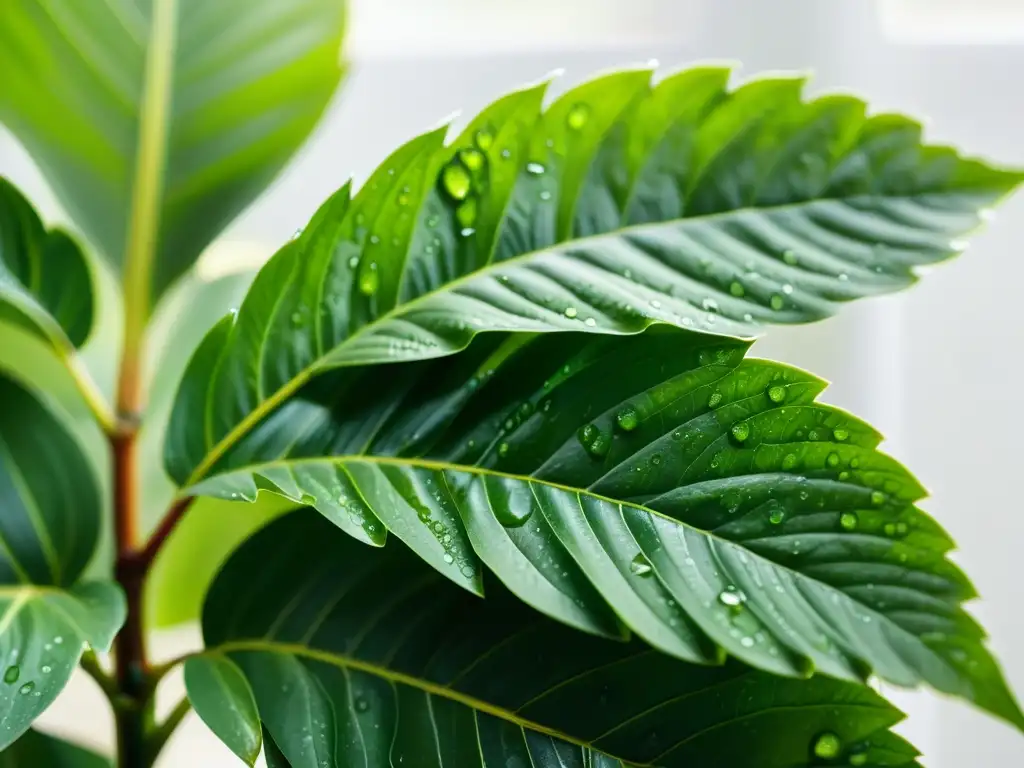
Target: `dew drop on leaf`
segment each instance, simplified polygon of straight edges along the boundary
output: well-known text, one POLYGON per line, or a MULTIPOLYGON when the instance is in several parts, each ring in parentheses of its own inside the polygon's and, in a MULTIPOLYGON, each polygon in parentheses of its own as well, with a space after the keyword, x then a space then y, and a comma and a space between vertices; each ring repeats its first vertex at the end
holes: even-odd
POLYGON ((592 318, 587 318, 585 321, 585 325, 589 327, 596 327, 597 323, 595 319, 591 317, 592 318))
POLYGON ((786 387, 779 385, 774 385, 769 387, 767 392, 769 400, 774 403, 781 403, 785 401, 786 397, 786 387))
POLYGON ((637 427, 639 423, 639 417, 636 408, 630 405, 627 405, 620 409, 616 416, 616 423, 619 429, 627 432, 631 431, 637 427))
POLYGON ((814 756, 821 759, 830 760, 834 759, 840 756, 842 749, 842 743, 838 735, 832 732, 824 732, 817 736, 813 744, 813 752, 814 756))
POLYGON ((472 184, 471 176, 465 166, 461 162, 452 161, 442 170, 441 179, 443 188, 450 198, 456 201, 465 200, 469 194, 472 184))
POLYGON ((482 152, 474 148, 466 148, 459 151, 459 157, 465 167, 474 172, 480 171, 485 165, 486 159, 482 152))
POLYGON ((746 599, 742 592, 735 589, 735 587, 728 587, 718 594, 718 602, 734 611, 740 610, 746 599))
POLYGON ((642 553, 638 553, 632 560, 630 564, 630 571, 635 575, 643 577, 648 577, 652 574, 653 569, 650 563, 642 553))
POLYGON ((738 281, 734 281, 730 284, 729 288, 731 295, 737 297, 741 297, 745 295, 745 289, 742 283, 738 281))
POLYGON ((795 468, 798 464, 798 460, 796 455, 792 453, 785 455, 782 461, 781 465, 783 470, 791 470, 795 468))
POLYGON ((859 523, 858 516, 853 512, 845 512, 840 515, 840 526, 847 531, 852 531, 856 529, 859 523))
POLYGON ((573 319, 577 317, 578 312, 575 307, 570 306, 565 308, 564 312, 565 318, 573 319))
POLYGON ((884 503, 886 498, 885 494, 880 491, 873 491, 870 497, 871 503, 876 506, 880 506, 884 503))
POLYGON ((546 171, 545 167, 541 163, 535 162, 531 162, 526 164, 526 170, 529 174, 534 175, 541 175, 546 171))
POLYGON ((838 466, 840 462, 840 458, 837 452, 833 452, 827 455, 826 462, 829 467, 834 468, 838 466))
POLYGON ((8 684, 12 684, 17 681, 20 675, 20 668, 16 665, 11 665, 6 670, 4 674, 4 682, 8 684))
POLYGON ((797 264, 798 260, 796 253, 792 249, 788 249, 782 252, 782 258, 785 263, 792 266, 797 264))
POLYGON ((28 681, 19 688, 19 693, 22 695, 27 695, 33 691, 35 687, 35 683, 32 681, 28 681))
POLYGON ((773 294, 770 298, 770 305, 771 309, 777 311, 782 310, 785 304, 784 300, 782 296, 778 294, 773 294))
POLYGON ((715 392, 709 397, 708 404, 708 408, 715 408, 720 404, 722 400, 722 396, 720 392, 715 392))
POLYGON ((571 108, 567 116, 567 124, 569 128, 575 131, 581 130, 586 124, 589 118, 590 112, 590 107, 584 103, 578 103, 571 108))
POLYGON ((841 442, 846 441, 849 437, 849 431, 845 429, 841 428, 835 428, 833 431, 833 436, 835 440, 841 442))
POLYGON ((475 144, 480 150, 487 151, 493 144, 494 137, 490 130, 484 128, 477 131, 475 135, 475 144))
POLYGON ((750 435, 750 427, 748 423, 744 422, 741 422, 733 425, 731 429, 731 434, 735 441, 742 443, 748 439, 750 435))
POLYGON ((778 525, 784 522, 786 515, 786 510, 779 502, 773 502, 769 509, 768 519, 771 525, 778 525))
POLYGON ((478 208, 476 198, 468 198, 456 209, 456 218, 462 227, 472 227, 476 220, 478 208))
POLYGON ((378 290, 379 284, 379 277, 376 263, 370 263, 363 268, 359 277, 359 289, 361 293, 367 296, 372 296, 378 290))

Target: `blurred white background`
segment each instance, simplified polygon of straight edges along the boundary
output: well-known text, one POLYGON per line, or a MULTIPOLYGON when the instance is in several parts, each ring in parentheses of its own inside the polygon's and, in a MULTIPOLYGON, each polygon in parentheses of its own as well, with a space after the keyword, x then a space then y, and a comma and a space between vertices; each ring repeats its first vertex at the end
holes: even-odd
MULTIPOLYGON (((1024 161, 1024 0, 496 0, 355 0, 349 50, 355 69, 313 141, 272 189, 228 231, 226 240, 268 254, 306 220, 318 204, 353 172, 360 179, 401 142, 460 108, 467 116, 503 92, 561 66, 567 69, 559 90, 602 69, 658 58, 667 69, 708 58, 743 61, 740 77, 767 69, 813 70, 812 92, 841 88, 865 95, 876 108, 901 110, 926 119, 930 138, 1022 168, 1024 161)), ((1018 401, 1024 369, 1019 353, 1024 347, 1024 197, 1023 193, 1002 208, 996 220, 962 259, 938 269, 908 294, 853 306, 842 317, 811 328, 775 330, 756 352, 800 364, 834 381, 825 398, 869 419, 891 438, 885 448, 908 464, 935 496, 924 504, 962 545, 958 557, 985 598, 972 607, 991 633, 1012 685, 1024 694, 1024 612, 1019 611, 1020 556, 1024 523, 1016 476, 1023 458, 1024 413, 1018 401)), ((961 704, 924 693, 893 695, 911 716, 903 731, 925 752, 928 768, 1024 766, 1024 737, 961 704)), ((108 745, 110 724, 101 698, 86 679, 78 679, 45 717, 45 727, 96 745, 108 745)), ((189 764, 218 768, 240 764, 191 716, 160 764, 166 768, 189 764)), ((0 135, 0 173, 12 177, 53 219, 61 217, 33 168, 10 138, 0 135)), ((198 643, 196 629, 159 632, 157 652, 169 657, 198 643)))

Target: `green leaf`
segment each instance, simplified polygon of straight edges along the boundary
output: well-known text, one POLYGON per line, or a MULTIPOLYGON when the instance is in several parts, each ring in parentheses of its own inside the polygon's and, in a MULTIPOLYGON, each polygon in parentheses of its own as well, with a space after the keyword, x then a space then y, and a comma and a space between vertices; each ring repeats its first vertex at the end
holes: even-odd
POLYGON ((484 565, 522 600, 565 623, 609 637, 634 632, 657 649, 692 662, 717 663, 724 651, 754 666, 783 675, 805 676, 815 669, 841 679, 860 680, 872 674, 903 687, 924 683, 977 704, 1020 726, 1024 720, 984 642, 984 633, 960 605, 975 594, 968 580, 944 555, 953 545, 944 531, 915 504, 925 492, 902 465, 876 449, 881 435, 848 413, 814 402, 825 383, 806 373, 777 363, 744 358, 747 343, 660 327, 633 338, 563 334, 482 338, 457 357, 432 362, 343 369, 315 380, 217 463, 210 475, 186 492, 252 500, 262 488, 316 508, 339 527, 364 542, 381 545, 389 531, 453 582, 481 594, 484 565))
POLYGON ((33 156, 74 221, 113 264, 124 266, 130 253, 153 268, 145 281, 156 297, 193 263, 205 246, 269 183, 313 129, 343 74, 339 53, 345 18, 344 0, 304 0, 282 3, 272 0, 238 0, 210 3, 200 0, 155 0, 143 4, 121 0, 86 6, 76 0, 8 0, 0 13, 0 70, 6 73, 0 98, 0 117, 33 156))
POLYGON ((487 108, 447 147, 444 127, 414 139, 390 156, 353 198, 347 184, 321 207, 304 231, 264 267, 235 318, 225 320, 189 370, 171 433, 205 422, 202 445, 170 447, 167 465, 178 482, 197 477, 315 374, 334 367, 435 358, 461 350, 480 332, 520 331, 636 334, 655 322, 745 338, 766 324, 808 322, 833 314, 844 301, 899 290, 915 281, 915 267, 948 259, 962 247, 957 240, 977 226, 980 213, 1014 188, 1024 176, 960 157, 953 149, 922 145, 919 124, 894 114, 866 117, 864 103, 851 97, 828 96, 804 102, 799 78, 764 78, 729 91, 727 69, 702 68, 671 75, 652 88, 649 70, 621 71, 574 88, 541 112, 546 83, 508 95, 487 108))
POLYGON ((86 341, 92 327, 94 311, 92 277, 84 254, 72 238, 58 229, 47 230, 30 204, 12 184, 0 176, 0 321, 9 321, 26 328, 45 341, 62 356, 69 356, 86 341))
POLYGON ((664 766, 728 765, 732 768, 793 768, 822 764, 815 751, 821 739, 840 757, 861 765, 914 765, 915 750, 904 744, 902 762, 862 762, 878 743, 893 744, 887 730, 902 716, 869 688, 819 677, 806 681, 781 678, 731 663, 721 668, 686 665, 639 642, 623 643, 583 635, 533 612, 496 583, 489 584, 488 600, 480 600, 448 583, 398 543, 376 553, 343 536, 317 515, 301 510, 271 524, 239 549, 218 577, 204 606, 204 636, 217 658, 230 657, 249 685, 231 687, 242 701, 253 695, 266 731, 271 765, 383 768, 387 766, 595 766, 623 768, 623 763, 664 766))
POLYGON ((230 658, 221 654, 209 653, 186 660, 184 669, 185 681, 189 698, 198 715, 233 752, 250 766, 254 765, 261 751, 262 737, 260 721, 252 691, 242 672, 230 658))
POLYGON ((62 425, 34 396, 12 380, 0 375, 0 538, 0 666, 4 670, 0 690, 0 750, 12 743, 55 698, 67 682, 85 647, 107 651, 126 614, 123 595, 118 585, 106 583, 77 583, 97 547, 101 516, 100 493, 92 470, 78 445, 62 425))
POLYGON ((124 622, 126 611, 125 599, 119 586, 113 583, 90 582, 65 590, 24 585, 0 587, 0 666, 3 670, 0 686, 0 751, 14 742, 57 697, 69 680, 85 648, 89 647, 102 652, 108 651, 117 632, 124 622))
POLYGON ((107 758, 81 747, 31 729, 11 746, 0 754, 0 768, 29 768, 38 766, 48 768, 112 768, 112 762, 107 758))
POLYGON ((0 488, 0 584, 36 584, 67 586, 74 584, 93 555, 99 535, 101 519, 101 498, 95 475, 77 442, 41 402, 18 383, 0 373, 0 488))

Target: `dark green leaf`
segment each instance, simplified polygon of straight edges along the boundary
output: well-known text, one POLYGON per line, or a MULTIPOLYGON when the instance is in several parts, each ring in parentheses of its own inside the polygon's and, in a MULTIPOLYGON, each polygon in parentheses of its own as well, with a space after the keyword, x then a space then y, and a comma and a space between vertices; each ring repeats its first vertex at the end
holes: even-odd
POLYGON ((120 587, 112 583, 90 582, 65 590, 24 585, 0 587, 0 666, 3 670, 0 685, 0 750, 4 749, 28 729, 31 724, 56 698, 67 683, 85 648, 89 647, 102 652, 109 650, 114 637, 124 622, 126 609, 124 597, 120 587))
POLYGON ((669 76, 652 89, 649 70, 621 72, 581 85, 541 112, 544 84, 502 98, 484 111, 447 147, 444 127, 414 139, 392 155, 353 198, 347 185, 325 203, 304 231, 263 268, 236 317, 224 321, 190 369, 173 420, 167 465, 178 482, 197 477, 317 372, 335 367, 440 357, 464 348, 477 333, 508 331, 634 334, 657 322, 733 336, 749 336, 768 323, 801 323, 831 315, 847 300, 893 291, 915 281, 914 267, 947 259, 959 250, 957 239, 977 226, 980 212, 1008 193, 1024 176, 962 158, 949 148, 922 146, 919 125, 896 115, 865 116, 865 104, 854 98, 833 96, 802 102, 800 78, 765 78, 728 91, 726 69, 701 68, 669 76), (177 437, 201 421, 205 428, 193 445, 177 437))
POLYGON ((881 437, 870 426, 835 408, 814 402, 825 383, 807 373, 768 361, 744 358, 746 343, 659 327, 633 338, 563 334, 481 338, 467 352, 441 361, 340 370, 315 380, 227 454, 190 493, 251 500, 264 488, 312 506, 359 540, 380 545, 389 530, 451 581, 480 594, 484 565, 524 601, 565 623, 612 637, 631 630, 664 652, 695 662, 717 662, 724 651, 760 668, 795 677, 818 671, 855 681, 872 674, 905 687, 923 682, 969 700, 1019 725, 1024 722, 976 623, 960 605, 975 594, 964 574, 944 556, 953 542, 916 504, 925 492, 903 466, 876 449, 881 437))
POLYGON ((253 694, 242 672, 230 658, 217 652, 187 659, 184 671, 186 686, 189 698, 198 715, 233 752, 250 766, 254 765, 260 753, 262 741, 261 726, 253 694))
POLYGON ((206 245, 267 185, 313 129, 342 76, 339 52, 345 16, 343 0, 219 0, 163 0, 82 4, 79 0, 5 0, 0 15, 0 70, 5 73, 0 99, 0 118, 36 160, 74 221, 113 263, 122 265, 129 251, 156 248, 156 264, 150 283, 156 296, 192 264, 206 245))
POLYGON ((107 758, 78 746, 54 737, 30 730, 11 746, 0 754, 0 768, 112 768, 112 762, 107 758))
MULTIPOLYGON (((301 510, 271 524, 243 546, 219 574, 203 611, 206 644, 232 659, 247 679, 267 732, 269 765, 332 768, 535 766, 539 768, 623 768, 622 760, 640 765, 787 768, 827 764, 915 766, 914 750, 886 732, 902 716, 869 688, 819 677, 805 681, 777 677, 732 663, 722 667, 700 667, 679 662, 638 641, 623 643, 583 635, 533 612, 494 582, 483 601, 451 585, 397 543, 379 552, 358 545, 313 513, 301 510), (903 746, 899 760, 874 759, 879 743, 897 755, 896 744, 903 746)), ((245 699, 250 690, 231 686, 245 699)))
POLYGON ((118 585, 103 583, 75 584, 95 551, 100 527, 101 504, 99 490, 92 470, 78 445, 61 424, 33 395, 11 380, 0 376, 0 517, 0 666, 3 670, 0 686, 0 750, 15 740, 56 697, 66 683, 86 646, 106 651, 125 617, 124 598, 118 585))
POLYGON ((47 230, 32 207, 19 191, 4 178, 0 176, 0 321, 8 320, 26 328, 50 344, 62 356, 68 356, 88 338, 93 322, 93 290, 91 274, 84 255, 73 239, 60 230, 47 230))
POLYGON ((95 549, 100 530, 101 512, 100 492, 93 470, 77 443, 58 420, 31 394, 14 381, 0 374, 0 555, 0 584, 38 584, 65 586, 73 585, 85 568, 95 549))

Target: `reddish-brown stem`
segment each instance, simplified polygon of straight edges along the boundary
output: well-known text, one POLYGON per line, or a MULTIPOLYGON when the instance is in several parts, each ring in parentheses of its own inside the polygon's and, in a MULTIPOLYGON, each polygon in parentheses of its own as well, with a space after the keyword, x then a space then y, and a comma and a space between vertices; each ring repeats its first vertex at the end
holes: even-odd
POLYGON ((195 499, 189 497, 177 500, 168 510, 164 517, 150 536, 145 546, 138 550, 137 556, 145 570, 149 569, 162 547, 186 513, 195 499))

